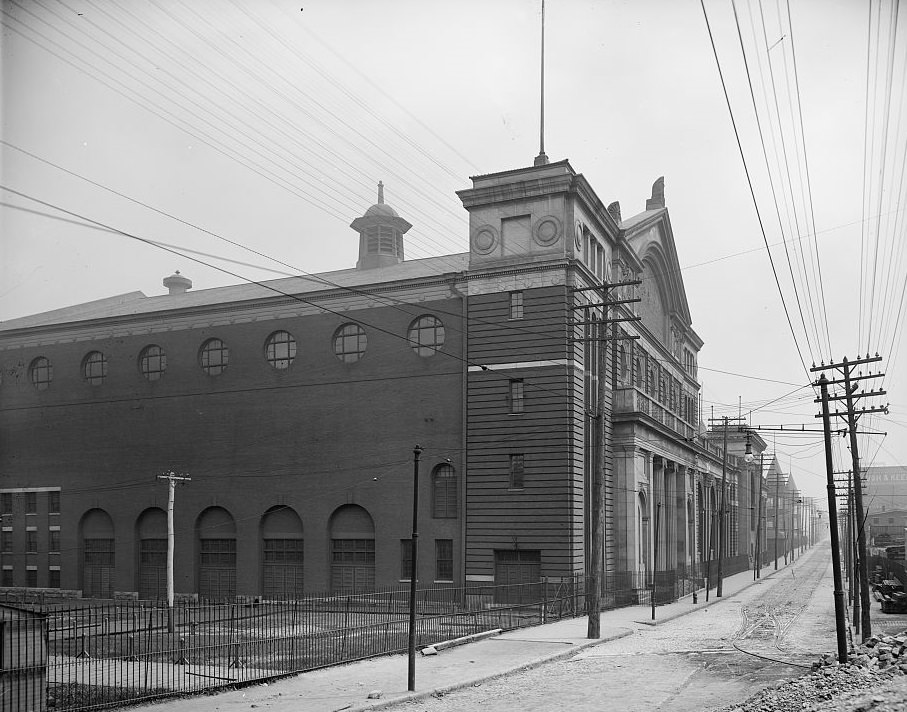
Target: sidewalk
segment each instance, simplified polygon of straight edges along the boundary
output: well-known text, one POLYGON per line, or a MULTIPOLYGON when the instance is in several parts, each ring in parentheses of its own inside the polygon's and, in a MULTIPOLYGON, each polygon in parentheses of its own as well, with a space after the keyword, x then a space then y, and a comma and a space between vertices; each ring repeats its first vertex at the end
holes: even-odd
MULTIPOLYGON (((270 683, 216 693, 153 703, 153 712, 208 712, 255 708, 272 712, 341 712, 371 710, 479 684, 493 678, 555 660, 572 656, 582 649, 629 635, 726 600, 755 583, 752 570, 724 578, 722 598, 717 599, 713 588, 706 604, 704 589, 698 593, 698 603, 694 604, 691 596, 656 608, 656 622, 651 621, 651 607, 640 605, 601 612, 600 639, 586 639, 587 616, 508 632, 476 642, 444 650, 433 656, 416 655, 416 692, 407 691, 407 655, 386 656, 299 674, 270 683), (380 691, 380 698, 369 699, 368 694, 380 691)), ((770 564, 761 571, 763 580, 790 567, 781 565, 776 572, 770 564)), ((820 546, 804 552, 803 557, 811 556, 820 546)), ((792 565, 797 567, 800 557, 792 565)))

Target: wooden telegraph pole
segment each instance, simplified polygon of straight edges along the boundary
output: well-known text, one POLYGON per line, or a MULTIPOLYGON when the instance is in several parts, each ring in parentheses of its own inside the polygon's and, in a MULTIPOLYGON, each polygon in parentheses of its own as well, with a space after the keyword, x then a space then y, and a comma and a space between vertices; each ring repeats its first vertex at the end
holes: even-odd
MULTIPOLYGON (((588 617, 587 638, 595 639, 600 637, 600 615, 602 580, 603 582, 605 482, 609 441, 608 432, 610 413, 606 405, 608 393, 608 341, 639 339, 636 335, 618 336, 609 334, 609 330, 615 323, 641 321, 639 316, 618 317, 611 314, 610 308, 617 305, 639 302, 639 298, 611 298, 611 289, 640 285, 641 279, 614 283, 604 283, 592 287, 574 288, 573 293, 594 292, 603 301, 582 303, 574 306, 574 310, 584 310, 582 321, 574 321, 572 326, 583 326, 586 336, 571 339, 593 345, 594 349, 586 349, 587 354, 591 353, 598 370, 596 401, 591 422, 595 424, 595 440, 594 465, 590 490, 591 505, 588 509, 591 521, 586 525, 586 534, 590 543, 589 574, 586 589, 586 600, 588 617), (596 318, 599 313, 602 318, 596 318)), ((593 453, 585 452, 585 458, 592 457, 593 453)), ((593 364, 585 363, 585 369, 593 364)))
POLYGON ((174 546, 175 542, 174 525, 175 486, 177 482, 188 482, 192 479, 186 475, 178 475, 170 471, 164 474, 158 475, 156 479, 168 481, 168 497, 167 518, 168 534, 167 557, 167 593, 168 615, 168 632, 172 634, 174 630, 174 619, 173 615, 174 601, 174 546))
MULTIPOLYGON (((856 409, 855 401, 860 398, 886 395, 886 391, 882 390, 856 393, 860 380, 883 377, 883 373, 862 375, 853 373, 857 365, 876 363, 882 360, 878 355, 871 357, 867 356, 850 362, 846 357, 840 362, 811 368, 813 372, 833 369, 839 371, 843 377, 832 381, 825 379, 825 385, 841 384, 845 387, 842 395, 830 396, 826 395, 815 401, 821 401, 827 406, 828 401, 844 401, 847 409, 830 413, 847 420, 850 439, 850 447, 852 460, 853 488, 857 550, 856 570, 854 580, 859 582, 859 595, 861 604, 860 631, 863 642, 871 636, 869 588, 865 531, 866 512, 863 505, 862 488, 862 481, 857 440, 857 423, 860 416, 876 412, 888 413, 888 406, 856 409)), ((830 434, 830 423, 825 422, 825 428, 830 434)))

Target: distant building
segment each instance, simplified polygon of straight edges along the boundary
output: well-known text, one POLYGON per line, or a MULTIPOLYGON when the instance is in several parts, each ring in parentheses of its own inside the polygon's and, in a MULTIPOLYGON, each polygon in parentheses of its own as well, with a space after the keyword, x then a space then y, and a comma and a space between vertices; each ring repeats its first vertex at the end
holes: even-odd
POLYGON ((807 535, 804 530, 802 513, 804 502, 797 488, 792 474, 783 472, 775 456, 768 469, 765 485, 767 494, 766 509, 766 552, 770 561, 781 559, 787 564, 789 556, 800 546, 803 539, 807 535))
POLYGON ((864 482, 863 495, 864 506, 868 514, 881 513, 907 509, 907 465, 868 467, 863 474, 864 482))
MULTIPOLYGON (((359 236, 359 258, 355 269, 198 291, 178 272, 163 281, 169 293, 151 297, 135 292, 0 324, 0 491, 2 587, 60 587, 96 597, 164 595, 167 487, 155 477, 169 469, 193 478, 176 492, 176 592, 213 599, 359 591, 396 585, 409 577, 413 447, 423 446, 419 485, 419 578, 422 586, 567 580, 590 571, 589 531, 600 411, 605 415, 605 570, 612 582, 627 574, 642 587, 651 569, 681 571, 710 556, 722 473, 721 451, 699 432, 697 354, 703 343, 693 329, 660 178, 644 211, 624 220, 618 203, 606 206, 566 160, 477 177, 459 195, 469 215, 469 252, 416 260, 404 260, 407 221, 379 197, 351 226, 359 236), (640 278, 641 322, 619 321, 609 341, 597 341, 602 295, 592 286, 640 278), (612 344, 604 373, 597 364, 600 344, 612 344), (604 404, 596 402, 598 378, 609 378, 604 404)), ((747 474, 740 441, 728 459, 729 568, 744 569, 753 555, 757 475, 747 474)), ((613 307, 610 315, 629 320, 636 305, 626 301, 613 307)), ((620 303, 638 292, 623 286, 608 295, 620 303)))
POLYGON ((867 519, 868 529, 868 541, 871 546, 882 547, 898 544, 904 544, 907 533, 907 509, 898 509, 870 514, 867 519))

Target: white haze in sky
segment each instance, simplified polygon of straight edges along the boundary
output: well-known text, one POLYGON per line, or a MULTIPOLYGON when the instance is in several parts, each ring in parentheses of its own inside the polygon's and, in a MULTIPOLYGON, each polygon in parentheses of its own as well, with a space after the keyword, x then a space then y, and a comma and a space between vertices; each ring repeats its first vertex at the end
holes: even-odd
MULTIPOLYGON (((469 176, 528 166, 539 150, 540 3, 534 0, 414 0, 214 1, 6 0, 2 1, 2 207, 0 211, 0 321, 135 290, 161 295, 161 280, 178 268, 199 290, 251 279, 349 268, 356 262, 358 237, 348 224, 376 200, 376 184, 384 181, 386 201, 414 225, 405 238, 408 259, 467 251, 467 216, 454 191, 470 186, 469 176), (171 246, 169 251, 103 228, 171 246)), ((546 7, 546 151, 552 161, 569 158, 606 204, 619 199, 624 219, 643 210, 653 182, 662 176, 694 327, 706 343, 700 355, 705 417, 750 412, 753 425, 798 424, 819 428, 805 364, 878 351, 882 355, 892 415, 861 420, 865 429, 889 433, 859 440, 864 463, 907 463, 907 356, 894 328, 904 300, 904 149, 907 139, 904 82, 905 14, 887 73, 891 0, 873 4, 872 31, 867 3, 842 0, 800 0, 787 2, 742 0, 735 4, 762 124, 756 125, 731 3, 705 3, 765 231, 763 238, 699 2, 691 0, 549 0, 546 7), (798 342, 792 336, 764 240, 768 243, 798 342), (866 110, 867 55, 873 89, 866 110), (801 111, 807 163, 797 131, 801 111), (774 180, 769 184, 759 127, 774 180)), ((825 505, 825 469, 821 436, 762 433, 799 487, 825 505)), ((838 437, 836 466, 847 470, 850 456, 838 437)))

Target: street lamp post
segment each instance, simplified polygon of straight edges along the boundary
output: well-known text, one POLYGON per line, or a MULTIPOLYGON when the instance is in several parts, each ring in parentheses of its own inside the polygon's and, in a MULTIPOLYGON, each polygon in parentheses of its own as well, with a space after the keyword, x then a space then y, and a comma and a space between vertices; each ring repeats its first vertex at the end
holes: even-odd
POLYGON ((417 444, 413 450, 414 457, 413 464, 413 499, 411 553, 410 584, 409 619, 408 652, 408 691, 415 691, 415 656, 416 638, 415 615, 417 576, 418 512, 418 486, 420 457, 423 449, 417 444))

